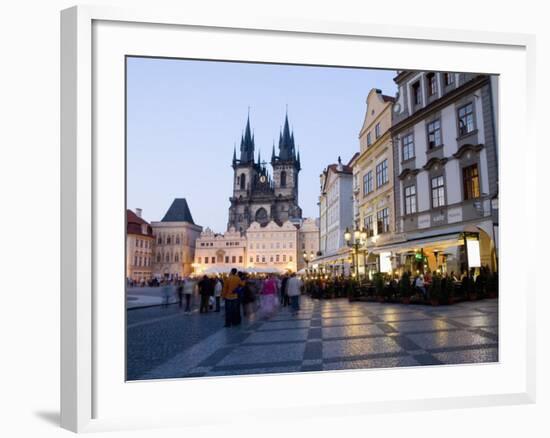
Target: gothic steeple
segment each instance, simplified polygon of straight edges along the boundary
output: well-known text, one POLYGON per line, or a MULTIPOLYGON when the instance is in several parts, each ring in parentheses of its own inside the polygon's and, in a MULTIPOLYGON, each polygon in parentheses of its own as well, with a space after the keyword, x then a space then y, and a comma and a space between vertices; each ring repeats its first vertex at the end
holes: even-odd
POLYGON ((248 114, 246 126, 244 134, 241 139, 240 156, 240 162, 245 163, 254 162, 254 150, 255 146, 254 141, 254 137, 251 133, 250 124, 250 119, 248 114))
POLYGON ((285 118, 284 126, 279 140, 279 154, 278 158, 282 161, 296 161, 295 152, 294 137, 293 133, 290 128, 288 120, 288 113, 286 113, 285 118))

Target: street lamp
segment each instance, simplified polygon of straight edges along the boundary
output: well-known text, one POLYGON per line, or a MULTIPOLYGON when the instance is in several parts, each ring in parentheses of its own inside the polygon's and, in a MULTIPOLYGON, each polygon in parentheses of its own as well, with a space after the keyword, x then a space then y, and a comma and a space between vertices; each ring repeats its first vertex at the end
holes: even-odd
POLYGON ((353 277, 359 278, 359 253, 361 248, 365 253, 365 262, 366 260, 366 252, 367 232, 365 228, 361 229, 357 228, 352 231, 351 232, 347 226, 344 234, 344 238, 347 245, 353 248, 353 254, 355 254, 355 271, 353 277))

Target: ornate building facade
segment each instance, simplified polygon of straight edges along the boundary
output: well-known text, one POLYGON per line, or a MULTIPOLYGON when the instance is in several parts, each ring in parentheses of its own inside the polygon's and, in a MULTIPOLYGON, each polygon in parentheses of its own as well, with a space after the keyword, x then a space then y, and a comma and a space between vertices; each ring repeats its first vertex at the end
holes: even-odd
POLYGON ((274 272, 278 272, 283 273, 289 271, 294 272, 297 270, 298 238, 298 226, 288 221, 280 225, 271 220, 267 225, 262 227, 258 222, 253 222, 247 231, 247 240, 248 246, 247 255, 248 261, 247 266, 251 268, 271 269, 274 272))
POLYGON ((399 71, 394 79, 400 91, 393 107, 393 124, 391 129, 394 159, 394 187, 396 228, 403 236, 404 243, 388 246, 386 250, 394 253, 398 262, 412 268, 460 272, 483 265, 497 270, 498 201, 497 92, 497 76, 468 73, 399 71), (414 252, 422 262, 416 264, 414 252))
POLYGON ((126 270, 127 279, 137 282, 148 281, 152 276, 154 237, 151 225, 141 217, 141 209, 136 209, 135 213, 127 209, 126 270))
POLYGON ((195 247, 195 243, 202 231, 202 227, 195 224, 185 198, 177 198, 173 202, 169 209, 161 221, 151 223, 155 240, 153 275, 158 278, 180 278, 189 275, 192 271, 192 264, 194 259, 195 247))
POLYGON ((246 265, 246 236, 242 233, 231 227, 226 233, 214 233, 210 228, 206 228, 196 241, 195 255, 194 272, 198 274, 217 272, 229 272, 233 267, 242 270, 246 265))
POLYGON ((279 136, 278 156, 274 144, 271 159, 272 175, 267 171, 266 162, 262 162, 260 153, 255 161, 255 147, 254 136, 251 130, 249 117, 247 121, 245 131, 241 138, 239 158, 235 148, 233 156, 232 166, 234 170, 233 189, 233 195, 230 199, 228 225, 227 229, 233 228, 240 232, 245 232, 253 222, 257 222, 260 226, 265 227, 269 222, 273 221, 280 225, 289 220, 302 218, 302 211, 298 204, 298 176, 301 169, 299 152, 296 152, 294 136, 289 127, 288 116, 286 116, 283 130, 279 136))
POLYGON ((394 237, 395 228, 394 219, 394 207, 393 148, 390 130, 392 123, 392 108, 395 101, 393 97, 382 94, 381 90, 371 89, 368 95, 366 112, 364 122, 359 134, 360 152, 351 163, 353 170, 354 183, 353 187, 354 201, 354 220, 356 228, 365 230, 367 238, 364 243, 368 249, 368 257, 359 265, 359 273, 364 274, 368 270, 374 272, 380 269, 379 255, 376 248, 390 242, 394 237))

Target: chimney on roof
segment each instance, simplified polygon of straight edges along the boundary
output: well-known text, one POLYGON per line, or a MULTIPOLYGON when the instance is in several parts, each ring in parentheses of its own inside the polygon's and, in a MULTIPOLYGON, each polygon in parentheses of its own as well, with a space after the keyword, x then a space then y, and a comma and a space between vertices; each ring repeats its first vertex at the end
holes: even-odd
POLYGON ((142 209, 140 208, 136 208, 135 210, 135 214, 140 218, 142 218, 142 209))

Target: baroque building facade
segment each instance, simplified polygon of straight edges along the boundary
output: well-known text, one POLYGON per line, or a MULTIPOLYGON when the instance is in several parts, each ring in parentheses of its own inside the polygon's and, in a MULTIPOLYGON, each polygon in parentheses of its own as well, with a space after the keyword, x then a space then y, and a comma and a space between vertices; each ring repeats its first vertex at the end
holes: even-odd
POLYGON ((127 209, 127 227, 126 250, 126 273, 127 279, 136 282, 144 282, 151 279, 153 271, 153 255, 154 237, 152 228, 149 223, 142 218, 142 212, 139 208, 134 212, 127 209))
POLYGON ((393 154, 392 140, 390 130, 392 123, 392 111, 394 98, 383 94, 379 89, 371 89, 366 100, 367 106, 364 122, 359 135, 360 152, 354 158, 351 163, 353 171, 354 221, 356 229, 365 229, 367 238, 365 243, 369 256, 359 268, 360 274, 380 270, 379 256, 376 249, 391 241, 394 237, 395 225, 394 221, 393 154))
POLYGON ((240 153, 238 158, 236 148, 233 154, 232 166, 234 171, 233 186, 233 192, 230 202, 227 230, 233 228, 240 232, 245 232, 254 221, 265 227, 269 222, 273 221, 280 225, 289 220, 299 220, 302 216, 302 211, 298 204, 299 174, 301 168, 299 152, 296 152, 294 136, 290 128, 287 115, 285 117, 284 127, 279 136, 278 155, 273 144, 271 160, 272 176, 268 171, 266 162, 262 162, 260 153, 255 161, 255 143, 254 136, 251 130, 249 116, 240 144, 240 153))
POLYGON ((202 231, 202 227, 195 224, 185 198, 176 198, 161 221, 157 222, 150 222, 155 236, 153 275, 158 278, 181 278, 187 276, 192 273, 195 249, 195 243, 202 231))
POLYGON ((497 102, 497 77, 471 73, 399 71, 395 79, 398 89, 398 96, 393 107, 393 123, 392 130, 394 162, 394 189, 397 232, 402 234, 404 242, 387 248, 395 253, 399 262, 413 268, 461 272, 473 267, 488 266, 493 270, 497 269, 498 183, 496 114, 497 102), (424 262, 418 266, 406 259, 412 255, 424 262))
POLYGON ((206 228, 200 235, 195 244, 195 261, 193 265, 194 270, 197 274, 214 272, 229 272, 231 268, 244 269, 246 265, 246 249, 247 243, 245 234, 237 231, 233 227, 224 233, 214 233, 210 228, 206 228))
POLYGON ((248 261, 247 266, 251 268, 257 268, 283 273, 289 271, 296 272, 298 264, 297 256, 298 252, 298 230, 299 226, 286 220, 281 226, 274 221, 270 221, 266 226, 262 226, 259 222, 253 222, 247 230, 246 234, 247 238, 247 255, 248 261))

